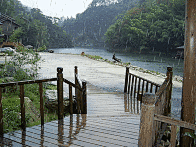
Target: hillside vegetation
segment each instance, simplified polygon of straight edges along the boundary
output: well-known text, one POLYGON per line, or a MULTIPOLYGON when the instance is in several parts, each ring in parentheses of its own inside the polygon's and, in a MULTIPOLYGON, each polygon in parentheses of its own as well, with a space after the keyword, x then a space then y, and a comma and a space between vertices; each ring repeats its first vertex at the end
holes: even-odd
POLYGON ((77 14, 76 18, 68 18, 63 21, 59 21, 59 25, 63 27, 66 32, 72 36, 72 40, 75 46, 87 46, 108 47, 119 51, 123 50, 141 52, 149 52, 149 50, 153 52, 162 52, 167 54, 173 51, 176 47, 184 44, 184 26, 185 4, 185 0, 141 0, 137 1, 131 0, 93 0, 91 4, 88 7, 83 13, 77 14))
POLYGON ((50 48, 61 48, 72 47, 71 37, 60 27, 56 24, 59 18, 55 18, 48 16, 43 15, 42 11, 36 8, 30 8, 23 5, 20 1, 16 0, 12 0, 6 1, 4 0, 0 0, 0 12, 9 16, 15 19, 17 24, 19 24, 21 27, 15 31, 11 37, 10 36, 10 41, 21 41, 25 45, 32 45, 36 48, 38 48, 44 45, 50 48))

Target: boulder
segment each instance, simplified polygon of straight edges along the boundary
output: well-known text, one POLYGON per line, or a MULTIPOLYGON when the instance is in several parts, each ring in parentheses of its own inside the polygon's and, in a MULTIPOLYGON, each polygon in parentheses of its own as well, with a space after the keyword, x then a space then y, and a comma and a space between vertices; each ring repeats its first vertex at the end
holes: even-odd
MULTIPOLYGON (((47 90, 46 93, 46 98, 45 103, 46 109, 47 107, 49 111, 52 112, 58 112, 58 105, 57 94, 57 90, 47 90)), ((68 111, 69 113, 69 100, 67 96, 65 96, 66 95, 64 92, 64 102, 63 100, 64 109, 65 115, 68 111)))

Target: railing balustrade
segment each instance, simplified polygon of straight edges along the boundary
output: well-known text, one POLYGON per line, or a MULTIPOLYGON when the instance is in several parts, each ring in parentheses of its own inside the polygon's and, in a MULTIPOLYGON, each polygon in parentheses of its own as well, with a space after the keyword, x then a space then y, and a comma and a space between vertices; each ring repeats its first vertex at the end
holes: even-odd
MULTIPOLYGON (((76 91, 75 96, 76 98, 77 108, 76 108, 78 113, 77 114, 81 113, 82 114, 87 114, 87 105, 86 86, 86 82, 82 82, 82 84, 79 83, 79 77, 75 69, 75 79, 76 83, 75 84, 66 79, 63 78, 63 68, 59 67, 57 69, 57 78, 41 79, 37 80, 17 81, 19 82, 1 83, 0 86, 0 137, 4 136, 3 135, 3 118, 2 99, 2 88, 4 88, 8 86, 20 86, 20 96, 21 116, 21 127, 24 132, 26 129, 25 113, 24 94, 24 85, 29 84, 33 84, 37 83, 39 85, 40 101, 40 108, 41 124, 41 128, 45 127, 44 126, 44 113, 43 94, 43 82, 56 81, 57 81, 57 90, 58 108, 58 118, 59 120, 63 119, 64 112, 63 99, 63 82, 69 85, 69 113, 71 114, 75 113, 73 111, 73 102, 72 87, 74 87, 76 91), (80 107, 80 103, 82 103, 81 105, 80 107)), ((77 67, 74 68, 77 69, 77 67)))
POLYGON ((156 93, 158 89, 159 89, 161 85, 158 84, 146 79, 136 75, 129 72, 129 67, 126 67, 125 84, 124 89, 124 93, 127 93, 129 98, 130 98, 131 106, 131 110, 132 112, 132 107, 133 105, 133 110, 135 114, 136 109, 138 114, 140 110, 139 106, 139 102, 137 101, 140 101, 140 105, 141 107, 142 97, 144 93, 145 92, 156 93))
POLYGON ((159 89, 155 94, 149 93, 144 93, 144 94, 142 98, 141 113, 140 126, 140 131, 138 143, 140 147, 147 146, 159 146, 161 143, 162 137, 168 126, 169 125, 171 125, 170 144, 169 146, 174 147, 176 146, 177 132, 177 126, 190 129, 192 130, 196 130, 196 125, 185 122, 186 121, 177 120, 170 118, 171 110, 171 102, 172 82, 172 68, 168 66, 167 71, 167 77, 159 89))

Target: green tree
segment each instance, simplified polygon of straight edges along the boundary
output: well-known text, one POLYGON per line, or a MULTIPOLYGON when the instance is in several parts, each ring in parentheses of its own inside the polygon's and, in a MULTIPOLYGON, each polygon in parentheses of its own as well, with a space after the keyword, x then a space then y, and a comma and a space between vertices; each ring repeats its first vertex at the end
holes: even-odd
POLYGON ((177 0, 175 1, 171 1, 167 3, 166 2, 160 3, 151 2, 151 4, 145 5, 141 7, 136 7, 128 11, 127 12, 122 19, 116 21, 115 24, 110 27, 105 34, 106 38, 106 42, 109 47, 116 48, 114 47, 121 48, 128 48, 136 50, 141 51, 141 49, 148 49, 166 52, 168 53, 177 46, 183 45, 184 33, 184 17, 183 12, 177 12, 178 8, 176 7, 183 7, 184 5, 183 0, 177 0))
POLYGON ((10 35, 9 41, 12 42, 18 42, 22 36, 23 34, 22 28, 18 28, 18 30, 17 28, 11 36, 10 35))

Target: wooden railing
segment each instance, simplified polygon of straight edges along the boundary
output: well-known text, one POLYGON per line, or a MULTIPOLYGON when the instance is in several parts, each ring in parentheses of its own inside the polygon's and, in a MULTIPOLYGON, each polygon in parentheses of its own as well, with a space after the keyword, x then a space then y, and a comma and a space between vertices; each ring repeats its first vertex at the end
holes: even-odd
POLYGON ((141 115, 140 126, 139 143, 138 141, 139 146, 143 147, 144 146, 159 146, 161 143, 162 137, 168 125, 171 125, 171 131, 170 146, 175 147, 176 145, 176 130, 177 126, 188 128, 194 130, 196 130, 196 125, 187 123, 188 122, 177 120, 170 118, 171 110, 171 102, 172 82, 172 68, 168 66, 167 71, 167 77, 163 83, 160 88, 156 93, 156 94, 149 93, 145 93, 142 98, 141 115))
POLYGON ((139 106, 139 102, 138 101, 142 102, 142 94, 143 96, 144 92, 155 93, 157 92, 161 85, 158 84, 146 79, 139 76, 135 75, 131 73, 129 73, 129 67, 126 67, 125 83, 124 92, 128 94, 128 98, 130 98, 131 106, 131 111, 133 105, 133 110, 135 114, 136 109, 138 114, 140 110, 139 106))
MULTIPOLYGON (((3 134, 3 119, 2 100, 2 88, 4 88, 8 86, 13 86, 18 85, 20 88, 20 96, 21 116, 21 126, 22 130, 26 130, 25 112, 24 95, 24 85, 27 84, 32 84, 36 83, 39 84, 40 102, 40 109, 41 123, 41 127, 45 126, 44 125, 44 113, 43 94, 43 82, 53 81, 57 81, 57 89, 58 109, 58 118, 59 120, 63 119, 64 112, 63 99, 63 82, 67 83, 69 86, 69 96, 70 110, 70 114, 73 114, 73 104, 72 87, 73 87, 79 91, 79 92, 75 94, 77 100, 83 100, 79 102, 83 102, 83 107, 79 107, 77 108, 77 112, 85 114, 87 113, 86 90, 86 82, 82 82, 82 87, 69 81, 68 80, 63 78, 63 68, 59 67, 57 69, 57 78, 43 79, 38 80, 18 81, 19 82, 1 83, 0 86, 0 136, 4 135, 3 134), (81 95, 77 94, 80 93, 81 95)), ((75 82, 77 83, 78 79, 78 75, 75 82)), ((77 67, 74 68, 77 69, 77 67)))

